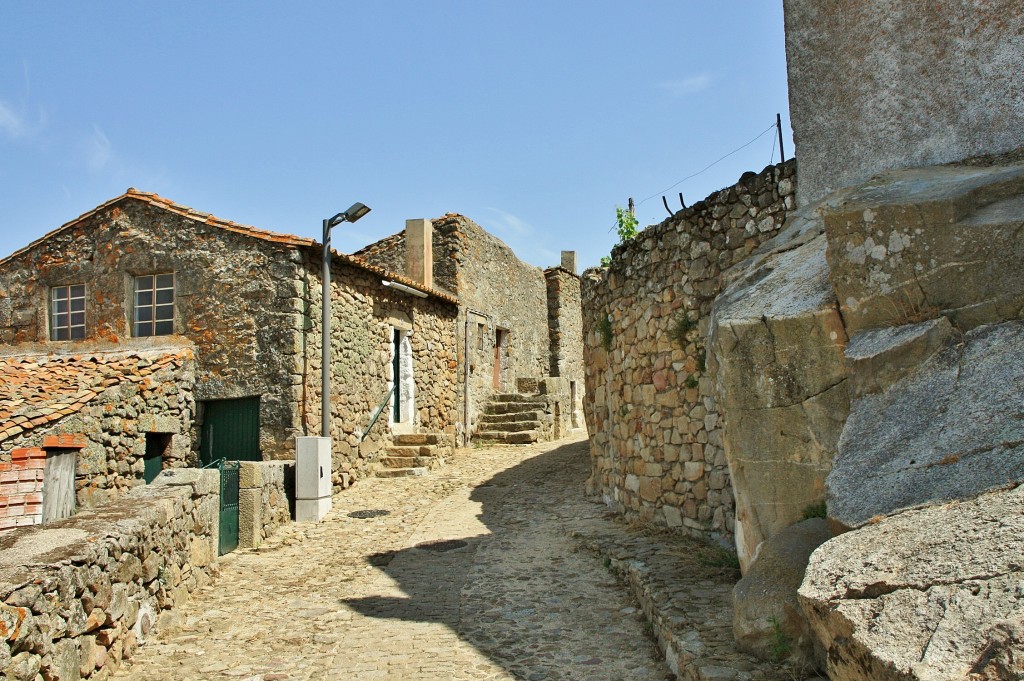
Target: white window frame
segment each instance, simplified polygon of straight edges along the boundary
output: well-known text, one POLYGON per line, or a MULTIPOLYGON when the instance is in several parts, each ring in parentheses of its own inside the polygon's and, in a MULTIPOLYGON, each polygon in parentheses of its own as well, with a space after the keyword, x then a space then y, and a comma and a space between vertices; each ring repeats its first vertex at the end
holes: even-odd
POLYGON ((49 305, 50 341, 67 341, 84 340, 86 336, 86 285, 82 283, 51 287, 49 305), (57 297, 63 292, 63 297, 57 297))
POLYGON ((135 276, 133 282, 132 329, 134 337, 148 337, 170 335, 174 334, 174 313, 176 278, 174 271, 135 276))

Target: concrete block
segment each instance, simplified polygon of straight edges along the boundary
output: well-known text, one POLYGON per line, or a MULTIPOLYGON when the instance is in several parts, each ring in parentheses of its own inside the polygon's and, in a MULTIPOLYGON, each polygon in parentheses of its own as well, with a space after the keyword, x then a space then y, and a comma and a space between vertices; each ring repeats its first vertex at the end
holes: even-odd
POLYGON ((263 514, 262 503, 262 489, 239 489, 239 546, 245 548, 257 548, 262 540, 262 518, 263 514))

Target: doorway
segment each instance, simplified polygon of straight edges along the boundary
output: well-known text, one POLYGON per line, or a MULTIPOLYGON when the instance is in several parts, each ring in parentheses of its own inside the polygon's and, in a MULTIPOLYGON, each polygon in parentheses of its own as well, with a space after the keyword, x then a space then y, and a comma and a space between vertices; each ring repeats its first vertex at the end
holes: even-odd
POLYGON ((495 332, 494 357, 492 388, 499 391, 502 387, 505 359, 507 352, 509 329, 497 328, 495 332))
POLYGON ((391 422, 393 432, 412 432, 415 418, 415 385, 413 373, 413 357, 411 341, 411 331, 395 327, 392 332, 391 355, 391 382, 394 389, 394 394, 392 399, 391 422))

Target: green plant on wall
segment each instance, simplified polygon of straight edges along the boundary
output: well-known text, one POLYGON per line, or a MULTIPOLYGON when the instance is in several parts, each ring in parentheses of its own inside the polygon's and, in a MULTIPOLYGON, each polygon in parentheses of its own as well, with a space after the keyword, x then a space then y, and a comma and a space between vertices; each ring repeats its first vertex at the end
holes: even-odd
MULTIPOLYGON (((638 232, 638 220, 632 212, 619 206, 616 206, 616 224, 614 228, 619 238, 618 243, 622 243, 636 236, 638 232)), ((611 260, 610 256, 605 256, 601 258, 601 265, 606 267, 611 264, 611 260)))
POLYGON ((697 324, 690 316, 689 311, 681 311, 675 318, 669 331, 669 335, 671 339, 677 342, 681 349, 685 349, 688 343, 688 337, 690 332, 697 328, 697 324))
POLYGON ((612 333, 612 325, 610 320, 606 315, 602 315, 597 322, 597 330, 600 337, 602 347, 606 352, 611 351, 613 334, 612 333))

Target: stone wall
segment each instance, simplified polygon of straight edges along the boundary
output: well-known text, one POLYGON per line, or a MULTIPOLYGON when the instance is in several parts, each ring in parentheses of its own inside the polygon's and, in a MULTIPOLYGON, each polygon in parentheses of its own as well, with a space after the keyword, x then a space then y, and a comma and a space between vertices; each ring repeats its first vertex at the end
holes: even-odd
POLYGON ((193 341, 196 351, 195 399, 199 401, 260 396, 260 447, 264 458, 291 458, 296 434, 302 434, 294 393, 302 388, 302 310, 297 308, 303 292, 302 259, 294 243, 260 238, 207 223, 209 215, 186 211, 158 197, 136 193, 99 209, 80 220, 0 262, 0 298, 9 309, 0 308, 0 344, 16 344, 42 352, 82 352, 123 348, 136 349, 166 345, 169 337, 133 338, 130 327, 133 275, 175 272, 175 332, 193 341), (86 283, 86 341, 56 342, 48 341, 47 298, 50 287, 86 283))
POLYGON ((584 378, 583 355, 583 327, 580 277, 558 266, 545 271, 548 295, 548 321, 550 344, 550 376, 567 379, 569 387, 566 394, 569 411, 568 420, 571 428, 583 427, 582 413, 584 378))
POLYGON ((293 515, 291 507, 294 503, 294 476, 295 466, 293 462, 240 462, 239 479, 239 546, 245 548, 258 548, 278 527, 289 523, 293 515))
MULTIPOLYGON (((412 347, 415 404, 413 427, 454 437, 459 420, 458 375, 456 344, 458 306, 434 297, 423 298, 381 285, 381 277, 336 259, 332 271, 332 393, 333 485, 345 489, 355 480, 367 476, 391 437, 390 408, 386 407, 364 441, 360 438, 370 424, 371 417, 391 387, 393 329, 407 326, 413 330, 409 339, 412 347)), ((321 305, 320 266, 317 257, 307 258, 306 302, 308 335, 315 344, 306 350, 305 388, 295 396, 305 405, 303 420, 308 433, 319 433, 321 417, 320 353, 321 305)))
POLYGON ((785 0, 786 51, 792 124, 800 165, 801 205, 813 203, 831 191, 865 181, 882 170, 950 162, 980 154, 1004 152, 1024 145, 1024 111, 1019 94, 1024 90, 1024 16, 1018 0, 874 0, 852 4, 841 0, 785 0))
POLYGON ((117 502, 44 527, 21 528, 0 537, 0 627, 5 635, 0 643, 0 669, 6 679, 33 681, 41 674, 44 679, 74 679, 108 673, 158 629, 172 626, 190 593, 210 582, 210 568, 217 554, 218 480, 217 471, 183 470, 165 471, 152 485, 135 489, 117 502))
MULTIPOLYGON (((77 507, 89 508, 101 505, 143 483, 144 458, 149 434, 163 434, 166 438, 166 446, 162 453, 164 469, 196 465, 197 459, 192 440, 192 424, 195 412, 193 392, 196 365, 188 349, 169 353, 139 353, 137 359, 143 363, 156 361, 164 365, 152 374, 125 379, 96 395, 77 412, 0 442, 0 463, 10 463, 15 449, 43 447, 46 436, 65 434, 82 434, 86 445, 78 452, 75 485, 77 507)), ((53 366, 65 363, 60 357, 37 357, 38 371, 61 371, 53 366)))
POLYGON ((722 289, 722 272, 742 260, 777 232, 795 205, 795 160, 765 168, 760 174, 746 173, 735 186, 721 190, 613 249, 611 267, 586 271, 583 278, 584 364, 587 370, 584 408, 591 441, 593 468, 587 491, 600 495, 610 507, 632 519, 683 529, 690 533, 730 540, 734 529, 733 497, 722 437, 722 415, 712 379, 707 375, 705 337, 711 304, 722 289))

